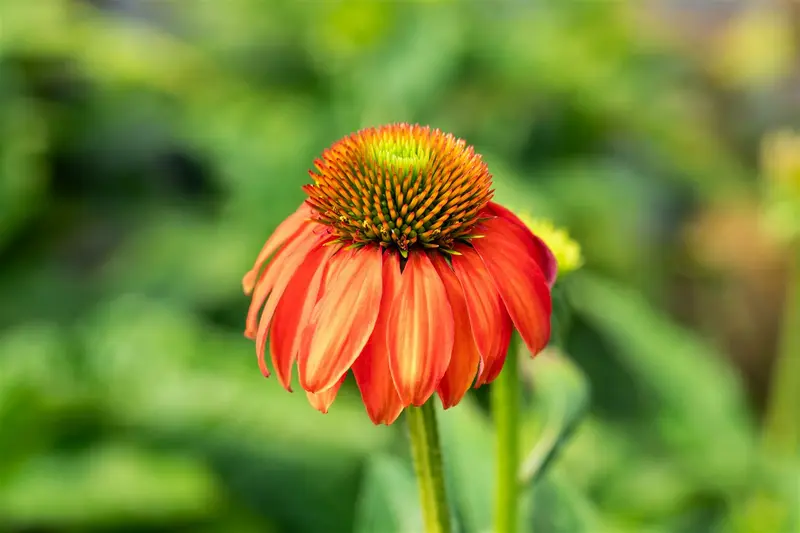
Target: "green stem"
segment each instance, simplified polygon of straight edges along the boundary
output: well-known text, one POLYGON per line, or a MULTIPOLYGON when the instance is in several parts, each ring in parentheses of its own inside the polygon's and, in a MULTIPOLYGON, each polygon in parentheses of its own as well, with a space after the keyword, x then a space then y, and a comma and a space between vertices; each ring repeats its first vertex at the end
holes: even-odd
POLYGON ((432 400, 427 402, 421 407, 409 407, 406 414, 410 435, 412 454, 419 487, 424 525, 426 533, 451 533, 451 525, 443 472, 441 448, 439 438, 434 404, 432 400))
POLYGON ((495 509, 495 524, 494 531, 498 533, 513 533, 518 531, 519 510, 518 483, 520 463, 519 424, 521 393, 521 386, 517 354, 519 345, 519 341, 515 333, 509 348, 508 354, 502 371, 491 386, 491 404, 496 430, 497 459, 495 509))
POLYGON ((763 439, 763 446, 770 452, 791 457, 800 451, 800 420, 797 415, 800 405, 800 242, 795 242, 791 250, 791 264, 788 281, 789 285, 786 298, 780 346, 774 366, 770 397, 765 420, 763 439))

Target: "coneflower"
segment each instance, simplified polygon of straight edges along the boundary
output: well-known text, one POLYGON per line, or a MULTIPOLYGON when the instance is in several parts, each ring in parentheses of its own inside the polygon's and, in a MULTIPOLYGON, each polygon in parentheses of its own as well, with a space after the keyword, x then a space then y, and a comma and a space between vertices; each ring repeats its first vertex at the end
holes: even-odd
POLYGON ((495 379, 502 368, 514 326, 533 355, 544 349, 550 336, 551 288, 557 269, 552 253, 514 214, 492 201, 492 177, 481 157, 465 142, 437 129, 404 123, 361 130, 336 142, 316 160, 305 202, 274 231, 243 281, 245 293, 252 296, 245 334, 255 340, 260 369, 266 377, 270 375, 265 359, 268 344, 275 376, 288 391, 295 362, 301 384, 314 408, 327 412, 348 372, 352 371, 371 421, 391 425, 406 406, 422 406, 436 391, 445 409, 458 404, 471 385, 479 386, 495 379))

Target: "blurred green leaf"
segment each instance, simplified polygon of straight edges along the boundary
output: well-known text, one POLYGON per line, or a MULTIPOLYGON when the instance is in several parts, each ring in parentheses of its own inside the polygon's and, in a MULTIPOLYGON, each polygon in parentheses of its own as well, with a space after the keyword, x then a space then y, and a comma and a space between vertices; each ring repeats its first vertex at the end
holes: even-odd
POLYGON ((599 533, 607 530, 602 527, 602 523, 594 507, 585 496, 576 490, 567 480, 553 472, 549 473, 534 486, 528 488, 525 492, 525 503, 523 510, 526 525, 525 530, 535 533, 541 532, 556 533, 599 533))
POLYGON ((72 354, 72 347, 62 328, 46 323, 36 324, 30 323, 4 332, 0 336, 0 429, 0 480, 15 468, 20 460, 41 453, 51 445, 55 433, 59 431, 58 423, 70 421, 70 411, 80 407, 85 398, 69 358, 72 354))
POLYGON ((359 124, 351 124, 350 128, 400 121, 415 121, 422 111, 421 104, 435 99, 457 66, 454 60, 464 45, 463 25, 451 23, 460 15, 445 5, 430 5, 422 12, 411 5, 404 5, 400 19, 407 19, 390 47, 386 47, 368 61, 363 61, 356 70, 343 80, 353 80, 353 86, 347 100, 358 102, 361 112, 359 124))
POLYGON ((743 391, 732 370, 713 349, 690 332, 671 322, 652 309, 644 299, 633 290, 619 284, 588 275, 576 276, 572 281, 570 298, 577 312, 612 343, 619 361, 657 400, 658 411, 647 424, 674 452, 682 463, 685 475, 691 477, 697 485, 716 490, 729 491, 742 486, 746 481, 752 442, 752 435, 743 391))
POLYGON ((172 211, 156 210, 143 220, 113 258, 104 265, 99 281, 110 294, 131 292, 173 298, 185 304, 193 304, 202 307, 212 306, 220 301, 240 300, 243 305, 248 301, 242 292, 241 281, 244 274, 251 266, 268 233, 267 229, 251 228, 243 224, 212 224, 199 217, 172 211))
POLYGON ((528 380, 532 382, 533 390, 533 398, 530 410, 535 410, 542 421, 543 427, 522 465, 521 480, 524 485, 535 485, 541 476, 543 476, 563 445, 568 441, 588 408, 589 400, 589 386, 581 370, 563 354, 553 349, 541 353, 532 360, 524 349, 521 354, 528 380))
POLYGON ((445 411, 439 409, 438 418, 441 428, 441 439, 443 451, 445 473, 447 478, 449 495, 465 532, 483 532, 491 530, 494 487, 494 430, 489 420, 468 395, 460 404, 445 411))
POLYGON ((23 98, 7 100, 2 81, 0 81, 0 251, 20 225, 42 209, 46 180, 41 158, 47 146, 47 136, 45 124, 33 101, 23 98))
POLYGON ((776 455, 759 457, 759 474, 749 488, 744 499, 734 501, 731 515, 721 531, 733 533, 757 533, 761 531, 773 531, 777 533, 793 533, 800 530, 800 456, 788 459, 776 455))
POLYGON ((505 159, 497 154, 483 152, 483 158, 492 170, 494 178, 494 201, 499 203, 514 211, 521 211, 533 213, 538 217, 551 218, 555 213, 548 201, 548 197, 543 194, 541 189, 537 184, 524 179, 516 170, 509 166, 505 159))
POLYGON ((388 441, 389 429, 375 427, 370 423, 358 396, 347 391, 342 392, 328 415, 322 415, 309 406, 304 394, 288 394, 275 380, 264 380, 257 368, 253 343, 242 336, 219 332, 206 327, 194 316, 178 307, 131 295, 111 302, 86 324, 84 336, 88 358, 98 386, 103 392, 107 408, 123 420, 172 428, 204 427, 216 433, 243 434, 259 444, 293 443, 282 450, 301 455, 310 450, 325 448, 346 455, 357 456, 380 447, 388 441), (282 432, 273 432, 274 427, 282 427, 282 432), (200 359, 204 365, 195 365, 200 359))
POLYGON ((57 526, 84 527, 117 524, 147 523, 195 519, 211 516, 215 513, 219 504, 219 488, 213 477, 203 465, 185 457, 174 457, 135 449, 125 445, 106 445, 75 455, 41 456, 21 466, 12 477, 0 486, 0 523, 4 522, 6 527, 53 527, 57 526))
POLYGON ((383 533, 413 533, 423 530, 418 491, 415 476, 408 463, 398 458, 386 455, 377 455, 368 460, 359 493, 359 498, 356 505, 356 533, 369 533, 379 531, 383 533))

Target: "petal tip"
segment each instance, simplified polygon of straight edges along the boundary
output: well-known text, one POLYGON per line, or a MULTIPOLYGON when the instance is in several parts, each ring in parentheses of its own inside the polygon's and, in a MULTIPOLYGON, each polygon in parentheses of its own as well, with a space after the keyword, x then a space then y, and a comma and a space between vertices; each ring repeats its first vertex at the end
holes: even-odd
POLYGON ((242 281, 242 285, 243 293, 247 296, 251 295, 255 287, 256 280, 256 276, 254 272, 250 270, 244 277, 242 281))

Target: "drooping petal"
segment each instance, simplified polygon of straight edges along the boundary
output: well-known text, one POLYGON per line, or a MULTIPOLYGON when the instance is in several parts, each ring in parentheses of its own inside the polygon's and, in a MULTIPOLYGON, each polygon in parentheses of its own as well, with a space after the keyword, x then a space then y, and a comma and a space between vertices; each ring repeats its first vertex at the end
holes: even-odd
POLYGON ((312 213, 311 208, 304 202, 297 210, 283 221, 274 231, 268 239, 257 257, 251 270, 246 273, 242 281, 244 293, 250 295, 254 287, 260 271, 263 265, 267 260, 282 244, 288 240, 298 231, 305 221, 309 219, 312 213))
POLYGON ((480 230, 485 237, 473 240, 472 244, 488 270, 514 324, 532 355, 538 354, 547 344, 550 336, 551 297, 548 285, 534 257, 530 255, 530 247, 526 236, 519 231, 515 224, 502 217, 484 221, 480 230))
POLYGON ((306 223, 281 247, 260 275, 253 292, 246 321, 245 336, 252 339, 256 339, 260 311, 266 301, 287 261, 295 252, 301 246, 314 236, 313 223, 306 223))
POLYGON ((556 281, 558 270, 557 262, 553 253, 543 240, 538 236, 531 232, 530 228, 516 215, 513 212, 499 204, 490 201, 486 209, 489 214, 503 218, 511 222, 520 229, 520 237, 524 237, 529 241, 531 253, 534 257, 546 280, 551 288, 556 281))
POLYGON ((275 310, 289 283, 299 268, 304 262, 311 251, 321 246, 325 236, 311 233, 309 238, 297 239, 290 244, 291 248, 287 247, 286 254, 282 254, 280 268, 276 269, 277 273, 273 286, 260 317, 256 338, 256 348, 259 366, 263 374, 268 378, 269 374, 264 357, 268 332, 275 310))
POLYGON ((324 414, 326 414, 335 399, 338 392, 346 377, 346 372, 334 385, 327 389, 316 393, 306 391, 307 398, 312 406, 324 414))
POLYGON ((454 342, 454 322, 452 312, 444 286, 426 253, 416 252, 410 253, 401 278, 401 288, 392 305, 387 333, 387 342, 389 353, 389 364, 393 380, 404 406, 411 404, 419 407, 433 394, 446 371, 450 361, 454 342))
POLYGON ((456 245, 455 250, 462 255, 454 255, 451 259, 455 275, 459 282, 463 292, 472 333, 481 358, 479 377, 485 376, 486 371, 493 366, 496 360, 504 357, 507 348, 506 329, 509 323, 508 315, 500 295, 490 274, 480 257, 474 249, 465 245, 456 245))
POLYGON ((270 349, 274 369, 280 383, 291 393, 291 369, 299 350, 303 332, 308 324, 313 309, 320 295, 320 290, 328 261, 336 249, 331 246, 320 246, 308 254, 291 279, 276 308, 269 333, 270 349))
POLYGON ((475 386, 477 388, 493 381, 497 378, 505 363, 507 356, 513 331, 513 324, 511 319, 505 309, 497 333, 498 352, 498 357, 494 358, 491 364, 483 368, 476 379, 475 386))
POLYGON ((298 367, 301 385, 308 392, 318 392, 330 388, 352 365, 367 343, 376 323, 381 300, 382 256, 381 249, 374 245, 354 250, 344 250, 335 255, 342 264, 329 267, 338 270, 335 278, 329 279, 323 297, 316 305, 304 335, 308 336, 307 348, 301 350, 298 356, 298 367))
POLYGON ((401 275, 399 254, 393 250, 383 254, 382 294, 380 309, 374 330, 364 350, 352 366, 353 372, 369 417, 376 425, 382 423, 388 425, 394 422, 402 411, 403 406, 392 379, 389 367, 389 357, 386 336, 387 326, 392 305, 401 285, 401 275))
POLYGON ((437 391, 444 409, 457 405, 461 400, 474 381, 481 358, 472 331, 466 301, 461 284, 445 258, 440 253, 433 253, 430 257, 437 272, 444 285, 453 314, 454 322, 454 343, 450 363, 439 385, 437 391))

